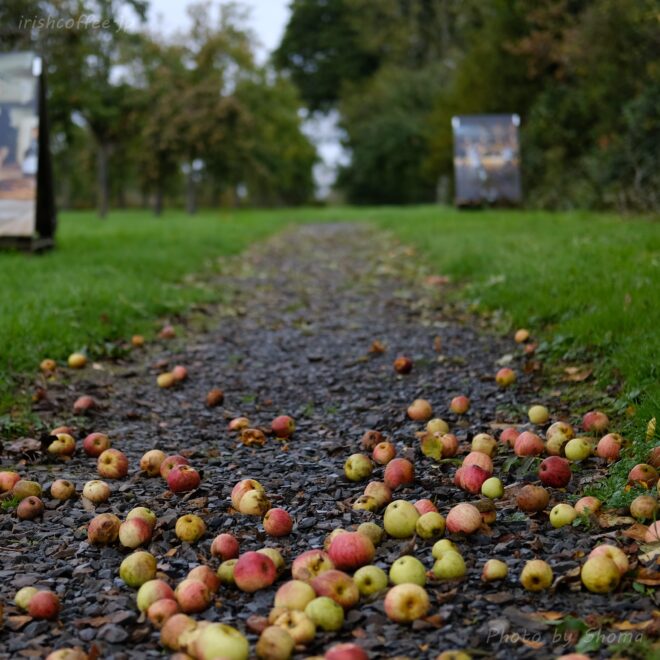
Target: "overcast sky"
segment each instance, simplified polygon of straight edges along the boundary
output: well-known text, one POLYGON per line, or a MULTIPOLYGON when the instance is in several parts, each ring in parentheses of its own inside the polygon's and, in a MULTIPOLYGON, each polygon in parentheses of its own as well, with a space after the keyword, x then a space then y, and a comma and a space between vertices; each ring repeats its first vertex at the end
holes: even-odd
MULTIPOLYGON (((267 52, 272 51, 279 43, 288 19, 290 0, 241 0, 240 4, 248 7, 251 11, 250 25, 266 51, 259 54, 264 58, 267 52)), ((186 28, 188 24, 188 19, 186 11, 188 5, 192 4, 192 0, 150 0, 149 19, 150 27, 169 33, 186 28)), ((212 5, 218 5, 216 0, 212 5)))

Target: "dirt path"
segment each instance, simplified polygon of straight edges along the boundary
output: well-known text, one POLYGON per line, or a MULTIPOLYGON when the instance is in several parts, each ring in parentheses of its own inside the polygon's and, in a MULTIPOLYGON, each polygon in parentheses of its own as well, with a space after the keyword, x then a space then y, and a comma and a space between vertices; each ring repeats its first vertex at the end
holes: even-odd
MULTIPOLYGON (((363 431, 376 428, 394 440, 400 454, 414 459, 417 475, 415 486, 398 490, 396 497, 411 500, 430 496, 444 515, 452 504, 471 498, 451 484, 456 465, 435 463, 421 455, 415 434, 422 426, 407 420, 405 409, 414 398, 426 397, 455 430, 463 447, 476 432, 495 432, 492 423, 519 423, 538 386, 522 369, 522 354, 512 341, 493 335, 470 318, 442 308, 439 286, 422 286, 414 254, 362 225, 314 225, 281 235, 232 262, 232 269, 214 283, 227 293, 227 303, 207 321, 209 332, 189 331, 174 341, 160 341, 145 354, 59 377, 48 384, 48 399, 36 408, 47 427, 72 421, 71 406, 78 394, 93 394, 103 407, 76 425, 80 437, 93 430, 106 432, 130 460, 129 478, 114 483, 110 503, 87 511, 79 499, 60 505, 46 496, 47 510, 42 522, 19 522, 11 512, 0 513, 0 601, 5 601, 5 628, 0 633, 0 658, 42 657, 48 647, 96 645, 102 658, 161 657, 157 633, 138 617, 134 593, 117 578, 123 553, 118 547, 98 548, 87 545, 85 527, 94 514, 110 510, 120 516, 136 505, 147 505, 157 513, 160 521, 149 549, 159 558, 159 569, 175 583, 199 562, 217 566, 209 551, 211 539, 223 530, 237 534, 244 552, 268 545, 280 548, 288 563, 301 551, 321 546, 330 530, 383 516, 350 509, 365 484, 352 484, 343 477, 343 461, 358 449, 363 431), (234 483, 247 476, 261 481, 275 506, 286 507, 298 523, 290 536, 280 540, 267 538, 258 519, 237 515, 230 509, 229 494, 234 483), (202 487, 189 497, 172 497, 161 479, 148 479, 137 472, 140 455, 155 446, 168 453, 185 452, 203 474, 202 487), (246 448, 226 429, 227 419, 240 414, 265 428, 278 413, 294 416, 298 429, 287 446, 271 439, 261 448, 246 448), (23 619, 11 603, 17 588, 34 583, 57 591, 64 606, 59 624, 23 619), (193 547, 177 542, 174 520, 185 511, 203 515, 209 528, 206 537, 193 547), (187 365, 191 378, 177 390, 158 390, 154 381, 164 362, 187 365), (502 392, 492 380, 500 359, 509 353, 520 376, 517 387, 502 392), (472 409, 461 421, 447 409, 456 394, 468 394, 472 409), (204 405, 206 392, 215 385, 225 389, 225 405, 211 410, 204 405), (411 374, 399 377, 391 366, 398 354, 410 355, 416 363, 411 374), (377 338, 388 347, 384 354, 368 353, 377 338), (433 349, 436 336, 442 337, 442 352, 433 349)), ((497 501, 497 522, 458 544, 470 569, 466 580, 428 584, 433 616, 408 628, 387 622, 381 596, 350 611, 339 635, 321 634, 298 658, 321 653, 335 641, 356 639, 374 657, 432 658, 447 648, 475 649, 490 657, 545 658, 568 652, 548 622, 561 616, 593 617, 610 613, 614 620, 647 620, 654 604, 624 583, 624 592, 605 597, 580 591, 574 574, 583 554, 594 546, 593 532, 574 527, 552 530, 544 513, 532 519, 518 513, 514 498, 497 501), (573 575, 551 592, 531 595, 520 587, 517 579, 526 560, 539 557, 551 562, 556 577, 573 575), (507 561, 510 573, 507 582, 486 587, 480 580, 482 564, 491 556, 507 561)), ((243 630, 250 615, 267 615, 282 577, 273 588, 250 595, 222 587, 216 605, 198 617, 230 623, 243 630)), ((71 462, 45 464, 41 460, 20 467, 21 473, 47 486, 55 477, 70 478, 79 486, 95 476, 95 461, 79 451, 71 462)), ((389 541, 377 548, 377 563, 385 569, 402 553, 412 552, 430 568, 432 541, 389 541)), ((511 485, 517 476, 500 471, 511 450, 496 458, 496 473, 511 485)), ((558 418, 567 412, 556 406, 552 411, 558 418)), ((576 479, 568 492, 580 492, 576 479)), ((5 454, 3 466, 15 460, 5 454)), ((382 467, 371 478, 382 479, 382 467)))

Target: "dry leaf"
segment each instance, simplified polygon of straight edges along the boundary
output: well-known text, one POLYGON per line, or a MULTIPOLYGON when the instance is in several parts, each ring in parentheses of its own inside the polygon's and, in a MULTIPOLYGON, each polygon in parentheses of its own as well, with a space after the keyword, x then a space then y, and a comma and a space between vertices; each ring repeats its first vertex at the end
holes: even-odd
POLYGON ((635 540, 644 542, 645 538, 647 529, 648 528, 640 523, 636 523, 627 529, 622 531, 622 535, 635 540))
POLYGON ((601 512, 596 516, 600 527, 605 528, 620 526, 630 524, 636 522, 631 516, 622 516, 607 512, 601 512))
POLYGON ((580 382, 584 381, 589 378, 592 373, 593 369, 586 367, 566 367, 564 370, 566 375, 564 377, 564 381, 576 382, 580 382))
POLYGON ((540 641, 529 640, 522 637, 521 639, 522 643, 531 648, 536 649, 542 648, 545 644, 544 642, 540 641))

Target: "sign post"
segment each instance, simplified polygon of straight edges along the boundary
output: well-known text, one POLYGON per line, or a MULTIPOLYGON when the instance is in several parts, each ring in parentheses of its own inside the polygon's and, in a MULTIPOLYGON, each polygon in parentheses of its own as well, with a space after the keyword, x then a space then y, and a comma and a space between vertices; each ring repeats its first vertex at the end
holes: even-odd
POLYGON ((52 167, 50 154, 45 85, 41 58, 30 52, 0 54, 0 246, 37 251, 52 247, 56 224, 56 214, 54 200, 52 167))
POLYGON ((520 173, 520 155, 518 133, 520 119, 517 114, 511 115, 485 115, 457 116, 452 118, 454 142, 455 200, 456 206, 463 207, 487 205, 518 205, 522 200, 520 173))

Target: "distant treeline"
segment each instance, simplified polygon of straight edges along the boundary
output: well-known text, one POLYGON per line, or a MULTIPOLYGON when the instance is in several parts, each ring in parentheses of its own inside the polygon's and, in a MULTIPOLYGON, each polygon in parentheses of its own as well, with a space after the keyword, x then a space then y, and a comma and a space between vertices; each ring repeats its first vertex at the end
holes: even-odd
POLYGON ((648 0, 292 0, 292 16, 274 60, 280 69, 289 73, 311 110, 338 109, 352 161, 341 173, 340 183, 351 201, 363 203, 402 203, 428 201, 436 197, 439 181, 451 179, 452 167, 451 117, 456 114, 507 112, 521 115, 522 158, 525 195, 528 205, 556 208, 577 207, 604 207, 640 211, 660 211, 660 1, 648 0))
POLYGON ((64 208, 97 206, 103 216, 110 206, 150 204, 158 214, 166 203, 186 206, 192 213, 198 204, 294 205, 309 201, 314 191, 312 169, 317 157, 315 149, 301 130, 300 108, 304 106, 293 83, 269 67, 255 63, 255 47, 241 8, 228 2, 218 8, 202 2, 190 8, 192 24, 188 31, 168 40, 141 30, 148 6, 146 0, 4 0, 0 4, 0 49, 7 51, 34 48, 47 62, 50 116, 58 202, 64 208))

